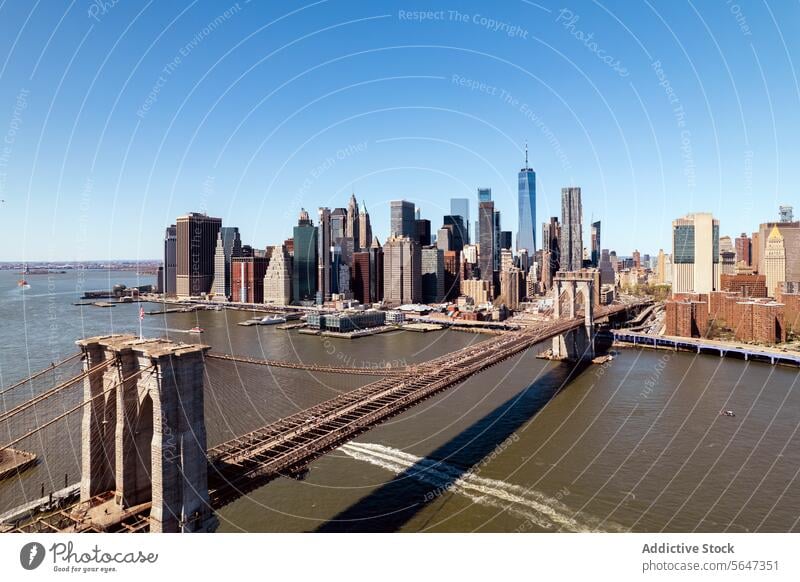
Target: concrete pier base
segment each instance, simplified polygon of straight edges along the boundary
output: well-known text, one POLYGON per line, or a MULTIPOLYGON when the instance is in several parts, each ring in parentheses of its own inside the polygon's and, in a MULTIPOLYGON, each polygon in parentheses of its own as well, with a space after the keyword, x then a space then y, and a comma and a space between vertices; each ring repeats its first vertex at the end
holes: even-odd
POLYGON ((209 346, 180 344, 163 340, 140 339, 129 335, 114 335, 87 339, 77 342, 84 354, 84 365, 87 370, 106 360, 112 360, 113 364, 84 380, 84 399, 93 401, 84 410, 82 430, 82 465, 81 500, 85 501, 105 492, 113 491, 113 502, 104 508, 104 514, 124 513, 132 508, 150 504, 150 530, 154 532, 188 532, 213 530, 217 523, 208 500, 206 441, 203 405, 204 364, 203 355, 209 346))
POLYGON ((594 333, 593 328, 582 327, 558 336, 555 336, 552 341, 552 351, 554 359, 573 361, 592 360, 595 356, 594 333))

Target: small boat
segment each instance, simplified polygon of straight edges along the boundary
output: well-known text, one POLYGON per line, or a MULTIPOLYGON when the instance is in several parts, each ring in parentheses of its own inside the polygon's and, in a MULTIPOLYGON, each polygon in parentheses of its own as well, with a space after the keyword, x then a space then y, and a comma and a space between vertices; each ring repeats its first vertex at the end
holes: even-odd
POLYGON ((721 411, 720 415, 728 417, 734 417, 737 415, 731 410, 726 410, 722 412, 721 411))
POLYGON ((287 321, 285 317, 275 315, 273 316, 266 316, 261 319, 258 323, 260 325, 271 325, 283 323, 287 321))
POLYGON ((21 279, 17 281, 17 285, 22 289, 30 289, 30 285, 25 279, 21 279))
POLYGON ((188 330, 188 333, 197 333, 197 334, 205 332, 204 331, 204 329, 198 326, 196 326, 188 330))

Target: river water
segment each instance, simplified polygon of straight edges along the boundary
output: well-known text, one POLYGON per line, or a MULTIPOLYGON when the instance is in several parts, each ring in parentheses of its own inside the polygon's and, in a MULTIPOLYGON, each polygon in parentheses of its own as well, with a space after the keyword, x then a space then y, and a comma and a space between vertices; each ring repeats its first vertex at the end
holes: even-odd
MULTIPOLYGON (((713 531, 797 531, 800 502, 800 438, 800 392, 795 389, 798 374, 792 369, 702 355, 644 350, 622 350, 611 363, 579 369, 534 358, 543 345, 492 368, 402 414, 313 463, 304 480, 278 479, 219 511, 220 531, 713 531), (719 416, 720 410, 735 410, 736 417, 719 416)), ((0 381, 4 386, 74 351, 74 340, 103 333, 140 332, 136 304, 105 309, 71 306, 79 290, 138 283, 133 273, 87 273, 28 277, 32 287, 23 293, 15 287, 16 275, 0 272, 0 381)), ((423 333, 397 332, 354 340, 327 339, 264 327, 237 327, 249 314, 225 311, 147 316, 143 324, 143 335, 209 343, 214 349, 271 358, 356 365, 422 361, 486 338, 480 335, 451 331, 423 333), (185 333, 196 324, 207 330, 201 337, 185 333)), ((211 445, 363 384, 370 379, 209 361, 205 396, 208 439, 211 445)), ((42 483, 47 491, 63 486, 64 473, 75 482, 79 465, 76 445, 79 421, 43 437, 44 460, 20 477, 0 483, 0 511, 39 496, 42 483)), ((19 402, 11 393, 1 404, 8 408, 19 402)))

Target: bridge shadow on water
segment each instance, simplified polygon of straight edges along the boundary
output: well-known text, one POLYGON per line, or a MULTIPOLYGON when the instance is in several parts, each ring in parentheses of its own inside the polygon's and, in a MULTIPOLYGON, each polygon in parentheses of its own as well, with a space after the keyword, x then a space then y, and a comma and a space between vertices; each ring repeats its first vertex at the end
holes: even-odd
POLYGON ((587 368, 589 364, 562 363, 552 367, 532 383, 457 435, 371 493, 318 527, 317 532, 396 532, 439 496, 431 493, 445 491, 461 477, 472 471, 531 419, 554 397, 576 377, 587 368), (435 470, 431 463, 447 463, 446 482, 441 482, 442 473, 437 471, 435 489, 425 473, 435 470))

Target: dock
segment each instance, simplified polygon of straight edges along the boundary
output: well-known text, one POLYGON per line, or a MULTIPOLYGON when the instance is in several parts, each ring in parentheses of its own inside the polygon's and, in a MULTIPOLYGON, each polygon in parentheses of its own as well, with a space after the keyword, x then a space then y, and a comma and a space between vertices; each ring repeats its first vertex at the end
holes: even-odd
MULTIPOLYGON (((361 329, 350 332, 339 332, 327 330, 320 331, 316 330, 321 336, 343 339, 354 339, 362 337, 366 337, 400 329, 403 329, 392 325, 387 326, 383 326, 361 329)), ((305 333, 306 329, 301 329, 298 333, 305 333)))
POLYGON ((304 328, 307 324, 304 322, 293 322, 291 323, 287 323, 275 325, 276 329, 287 330, 297 329, 304 328))
POLYGON ((615 345, 622 347, 636 347, 677 351, 686 351, 701 354, 710 354, 722 357, 732 357, 749 361, 755 361, 767 363, 774 365, 786 365, 794 367, 800 367, 800 352, 765 346, 750 345, 703 338, 691 338, 672 336, 659 336, 622 329, 612 331, 615 345))
POLYGON ((34 465, 38 457, 34 454, 9 447, 0 451, 0 480, 14 476, 34 465))
POLYGON ((438 324, 424 323, 409 323, 402 326, 402 329, 410 331, 419 332, 425 333, 425 332, 442 330, 444 326, 438 324))

